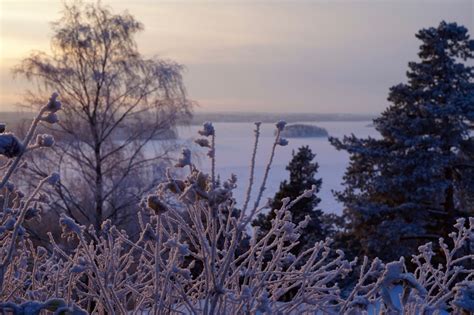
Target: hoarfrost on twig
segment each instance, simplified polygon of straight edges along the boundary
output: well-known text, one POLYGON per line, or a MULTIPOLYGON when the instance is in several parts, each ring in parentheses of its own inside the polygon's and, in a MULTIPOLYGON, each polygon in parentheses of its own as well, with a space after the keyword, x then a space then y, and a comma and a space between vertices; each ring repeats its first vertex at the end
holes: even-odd
MULTIPOLYGON (((261 125, 256 123, 254 149, 252 153, 249 182, 242 212, 237 210, 233 192, 238 182, 234 174, 220 186, 215 181, 215 130, 211 123, 205 123, 199 134, 213 139, 199 139, 197 143, 210 149, 213 168, 210 176, 196 169, 191 160, 191 150, 184 149, 176 167, 189 166, 189 173, 183 178, 175 178, 169 170, 166 181, 160 184, 156 192, 144 198, 138 211, 140 229, 136 238, 119 229, 106 220, 99 231, 81 225, 63 212, 59 221, 65 237, 75 246, 67 252, 50 233, 50 248, 39 247, 35 250, 23 225, 24 221, 41 215, 40 205, 50 199, 41 192, 43 184, 58 185, 60 175, 55 173, 42 179, 33 193, 24 195, 9 181, 23 154, 34 134, 38 121, 62 108, 55 93, 33 123, 27 138, 22 142, 12 134, 0 133, 0 153, 13 161, 3 175, 0 190, 3 199, 15 195, 17 203, 4 202, 0 217, 0 301, 0 310, 8 312, 40 311, 44 309, 85 315, 84 309, 93 312, 125 314, 130 311, 158 313, 165 309, 171 314, 235 314, 259 312, 267 314, 366 313, 372 308, 384 312, 419 313, 426 310, 432 312, 444 310, 474 312, 474 297, 472 255, 463 253, 474 232, 474 219, 457 221, 449 241, 440 240, 441 257, 435 255, 431 244, 422 246, 412 260, 415 270, 410 274, 404 260, 383 264, 380 260, 364 258, 359 266, 356 260, 348 261, 342 251, 331 249, 332 240, 321 241, 298 255, 291 252, 309 221, 309 216, 295 225, 291 220, 291 209, 302 198, 311 198, 316 188, 308 190, 294 200, 284 199, 282 207, 274 210, 276 215, 267 234, 258 240, 245 235, 250 222, 264 207, 260 203, 277 146, 285 144, 279 133, 285 126, 284 122, 276 123, 277 133, 254 206, 247 211, 253 185, 256 153, 261 125), (337 284, 352 274, 356 282, 344 290, 337 284), (433 266, 435 258, 445 262, 444 267, 433 266), (392 294, 401 287, 404 293, 400 296, 392 294), (283 303, 282 298, 289 294, 293 297, 283 303)), ((37 135, 36 145, 47 148, 55 143, 48 135, 37 135)))

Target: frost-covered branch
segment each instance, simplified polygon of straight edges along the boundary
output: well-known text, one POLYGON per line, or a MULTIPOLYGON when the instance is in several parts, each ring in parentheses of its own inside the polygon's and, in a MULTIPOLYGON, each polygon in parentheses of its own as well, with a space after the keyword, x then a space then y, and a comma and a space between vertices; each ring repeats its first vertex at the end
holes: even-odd
MULTIPOLYGON (((39 215, 30 205, 46 201, 44 197, 38 196, 42 181, 35 192, 26 198, 8 184, 2 191, 2 206, 0 246, 2 257, 10 257, 5 268, 0 311, 18 311, 34 305, 35 309, 49 309, 53 302, 69 311, 109 314, 145 313, 165 314, 313 314, 320 312, 325 314, 402 313, 414 314, 441 311, 473 311, 473 256, 468 250, 474 231, 474 222, 458 221, 449 240, 440 240, 441 252, 436 254, 428 243, 412 259, 413 274, 404 259, 384 264, 381 260, 364 258, 361 264, 346 259, 343 252, 332 248, 332 240, 319 241, 297 255, 291 254, 309 220, 293 223, 291 210, 301 199, 312 197, 315 188, 306 191, 294 200, 283 199, 281 208, 269 210, 276 212, 269 231, 259 239, 247 234, 250 220, 261 209, 245 214, 237 209, 233 193, 236 186, 235 175, 218 185, 211 175, 201 172, 193 163, 190 150, 185 149, 176 166, 188 171, 184 177, 177 177, 170 171, 154 193, 143 198, 136 217, 140 230, 136 239, 106 220, 98 231, 94 226, 83 226, 63 213, 59 222, 63 232, 62 239, 68 241, 72 249, 66 249, 51 233, 49 248, 35 247, 21 226, 23 221, 39 215), (444 263, 435 267, 435 261, 444 263)), ((206 123, 197 142, 211 150, 216 149, 206 138, 216 133, 211 123, 206 123)), ((277 136, 269 161, 272 161, 275 147, 287 143, 277 136)), ((54 175, 43 180, 49 182, 58 178, 54 175)), ((258 194, 263 195, 264 179, 258 194)), ((279 131, 284 123, 277 123, 279 131)))

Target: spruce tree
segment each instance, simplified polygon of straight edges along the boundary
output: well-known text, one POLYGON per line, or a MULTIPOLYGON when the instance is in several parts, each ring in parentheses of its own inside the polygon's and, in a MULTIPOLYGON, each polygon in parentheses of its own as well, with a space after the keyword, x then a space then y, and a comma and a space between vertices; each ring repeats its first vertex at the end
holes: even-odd
POLYGON ((441 22, 437 28, 422 29, 415 35, 422 42, 418 56, 421 61, 408 63, 408 82, 391 87, 388 99, 391 104, 374 122, 375 129, 382 135, 380 139, 369 138, 361 139, 353 136, 330 140, 337 149, 347 151, 350 155, 350 162, 344 178, 344 190, 335 194, 344 204, 349 238, 359 245, 362 254, 395 260, 402 255, 407 255, 420 244, 436 240, 441 236, 447 235, 456 218, 469 215, 459 206, 466 203, 465 195, 470 195, 472 190, 470 178, 474 164, 472 158, 472 130, 474 119, 474 68, 468 65, 474 54, 474 41, 470 40, 467 29, 454 23, 441 22))
MULTIPOLYGON (((306 190, 316 186, 316 194, 320 189, 323 180, 315 178, 319 167, 318 162, 313 162, 315 155, 307 145, 299 148, 298 153, 292 152, 292 159, 289 163, 286 168, 290 173, 289 181, 285 180, 281 182, 279 190, 273 199, 271 205, 271 209, 280 209, 282 206, 282 199, 288 197, 293 200, 299 196, 306 190)), ((323 239, 327 236, 329 228, 324 225, 323 212, 316 208, 321 200, 315 194, 311 197, 302 199, 291 208, 292 218, 293 223, 297 224, 305 219, 306 215, 310 217, 309 223, 301 234, 298 245, 293 249, 293 253, 295 254, 314 245, 315 242, 323 239)), ((258 239, 267 234, 271 227, 271 220, 275 218, 275 212, 271 211, 267 214, 260 214, 251 225, 259 227, 258 239)))

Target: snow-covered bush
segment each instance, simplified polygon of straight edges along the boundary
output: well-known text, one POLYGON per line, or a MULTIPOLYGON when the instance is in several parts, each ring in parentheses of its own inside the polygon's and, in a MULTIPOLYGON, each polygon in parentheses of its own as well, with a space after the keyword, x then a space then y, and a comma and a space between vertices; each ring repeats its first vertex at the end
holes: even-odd
POLYGON ((459 219, 449 241, 439 240, 444 254, 445 265, 433 266, 434 255, 430 243, 420 248, 419 254, 413 256, 414 272, 409 274, 404 259, 386 264, 377 259, 370 262, 366 257, 361 263, 345 260, 343 251, 331 249, 331 239, 319 242, 296 257, 290 253, 307 222, 292 223, 291 208, 299 200, 312 196, 314 190, 308 190, 294 200, 284 199, 281 209, 268 209, 268 203, 261 203, 272 161, 278 146, 284 143, 280 135, 286 123, 278 121, 276 135, 262 183, 258 186, 254 204, 249 203, 255 183, 254 170, 261 125, 256 123, 254 151, 251 160, 247 194, 241 210, 235 213, 236 201, 232 196, 238 180, 233 176, 222 184, 217 184, 215 140, 216 132, 211 123, 206 123, 197 142, 208 149, 212 165, 209 176, 198 170, 192 162, 190 151, 185 149, 176 166, 188 170, 186 178, 176 178, 169 170, 167 180, 159 185, 155 193, 144 198, 137 211, 137 219, 141 227, 140 237, 136 241, 106 220, 98 232, 93 226, 82 226, 64 214, 59 221, 64 237, 75 246, 73 251, 68 251, 60 246, 50 233, 50 247, 34 247, 22 225, 27 220, 39 215, 49 198, 43 193, 45 186, 57 184, 59 177, 55 173, 43 179, 31 195, 25 197, 11 182, 11 176, 20 165, 23 154, 34 148, 52 145, 52 139, 44 135, 37 136, 37 144, 31 144, 37 124, 56 110, 49 105, 56 102, 57 95, 53 95, 48 105, 43 108, 23 141, 8 133, 0 133, 0 154, 8 159, 1 168, 4 174, 0 184, 1 199, 0 232, 0 310, 17 314, 37 314, 48 311, 58 314, 83 314, 87 312, 102 314, 165 314, 318 314, 340 314, 387 313, 432 314, 442 310, 470 312, 474 303, 473 255, 463 255, 474 233, 474 219, 467 223, 459 219), (247 235, 251 220, 259 213, 266 210, 275 211, 275 217, 266 236, 258 240, 254 238, 244 252, 237 254, 237 247, 247 235), (354 273, 358 280, 349 288, 341 288, 337 283, 354 273), (290 302, 280 302, 280 298, 290 290, 294 293, 290 302), (201 266, 199 275, 190 272, 197 263, 201 266))

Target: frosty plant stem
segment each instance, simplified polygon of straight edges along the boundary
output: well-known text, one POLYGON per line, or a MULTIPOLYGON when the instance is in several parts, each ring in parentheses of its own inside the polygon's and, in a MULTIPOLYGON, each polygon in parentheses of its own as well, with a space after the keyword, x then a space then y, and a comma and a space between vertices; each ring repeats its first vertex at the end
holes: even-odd
MULTIPOLYGON (((245 220, 235 228, 232 238, 229 252, 233 254, 237 248, 239 236, 245 229, 254 216, 258 208, 261 198, 263 194, 268 176, 275 153, 277 145, 279 144, 280 138, 280 134, 286 123, 281 121, 276 124, 277 128, 277 131, 268 162, 266 166, 265 173, 257 199, 249 216, 245 218, 245 210, 241 211, 240 220, 245 220)), ((247 205, 250 198, 251 190, 255 165, 255 158, 258 144, 260 123, 256 123, 255 138, 255 146, 252 155, 249 185, 246 198, 247 205)), ((223 263, 223 267, 219 273, 221 280, 219 285, 222 287, 224 285, 225 277, 230 267, 232 256, 228 254, 223 263)), ((216 299, 215 303, 217 303, 216 299)))
MULTIPOLYGON (((24 139, 20 145, 19 143, 20 148, 2 179, 0 183, 0 191, 4 188, 8 182, 11 176, 17 168, 25 152, 34 148, 38 148, 42 146, 41 144, 36 145, 29 149, 29 145, 34 135, 40 121, 47 121, 52 124, 57 122, 57 117, 55 113, 57 111, 61 108, 61 103, 57 100, 58 94, 53 92, 48 103, 44 106, 41 109, 33 121, 24 139), (49 113, 49 115, 44 116, 45 113, 49 113)), ((13 259, 17 241, 20 232, 23 228, 22 225, 30 205, 45 183, 49 183, 55 185, 59 180, 59 175, 53 174, 42 179, 26 201, 26 202, 20 204, 18 211, 17 217, 13 226, 13 230, 9 242, 4 258, 0 266, 0 296, 3 294, 5 274, 13 259)), ((8 205, 8 190, 4 196, 3 212, 5 213, 8 205)), ((48 138, 50 146, 55 142, 52 137, 44 135, 41 139, 48 138)), ((3 150, 4 152, 9 150, 3 150)))
POLYGON ((273 144, 270 155, 269 160, 266 166, 263 179, 253 208, 250 215, 249 215, 247 220, 244 225, 248 224, 255 214, 257 210, 264 192, 266 188, 266 184, 273 160, 275 154, 276 148, 280 143, 281 138, 280 135, 286 124, 287 123, 283 121, 279 121, 276 125, 277 126, 277 130, 274 143, 273 144))
POLYGON ((211 161, 211 173, 212 183, 212 187, 215 188, 216 182, 215 178, 216 176, 215 172, 216 160, 216 154, 215 137, 215 132, 213 132, 211 136, 211 150, 212 154, 211 161))
POLYGON ((29 206, 35 197, 39 192, 44 184, 49 180, 49 178, 45 178, 39 182, 36 188, 25 203, 21 209, 18 217, 16 220, 8 249, 7 254, 4 258, 0 266, 0 297, 3 292, 3 288, 4 278, 5 272, 12 260, 12 257, 15 251, 16 242, 20 230, 29 206))
POLYGON ((22 149, 12 162, 2 179, 0 183, 0 189, 4 188, 6 184, 21 160, 24 154, 28 148, 27 148, 34 135, 38 125, 43 115, 47 111, 46 107, 43 107, 38 114, 34 119, 27 133, 27 134, 22 142, 22 149))
POLYGON ((252 153, 250 169, 250 172, 248 185, 242 210, 243 215, 246 211, 251 197, 252 188, 254 180, 255 164, 258 145, 260 134, 260 129, 261 123, 259 122, 255 122, 255 138, 254 145, 252 153))

